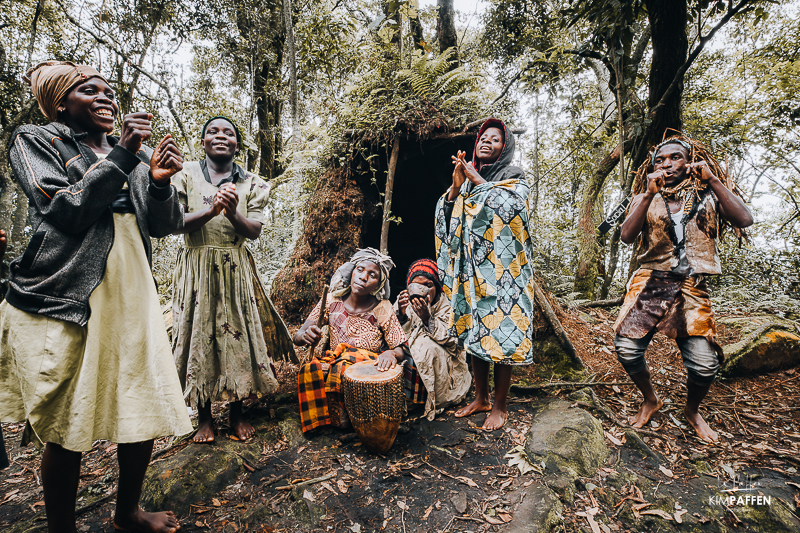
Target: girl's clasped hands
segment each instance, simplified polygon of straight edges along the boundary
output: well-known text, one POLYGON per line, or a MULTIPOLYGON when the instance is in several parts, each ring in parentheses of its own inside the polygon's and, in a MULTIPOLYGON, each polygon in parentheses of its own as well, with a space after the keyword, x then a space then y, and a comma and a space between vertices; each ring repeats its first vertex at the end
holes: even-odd
POLYGON ((225 183, 219 187, 218 191, 215 195, 212 202, 212 209, 215 215, 222 213, 229 219, 235 216, 238 204, 238 197, 235 185, 231 183, 225 183))

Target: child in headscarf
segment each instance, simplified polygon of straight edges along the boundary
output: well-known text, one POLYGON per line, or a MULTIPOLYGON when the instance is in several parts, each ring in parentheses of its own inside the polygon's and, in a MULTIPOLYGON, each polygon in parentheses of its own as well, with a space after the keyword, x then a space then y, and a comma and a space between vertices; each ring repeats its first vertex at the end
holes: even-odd
POLYGON ((347 427, 349 423, 341 392, 341 375, 350 364, 373 359, 379 371, 385 371, 406 360, 404 387, 407 399, 416 403, 424 402, 424 387, 407 352, 406 336, 389 301, 389 272, 395 266, 390 257, 372 248, 357 250, 348 263, 341 266, 333 275, 324 311, 319 301, 293 339, 296 345, 314 345, 321 340, 322 330, 316 325, 321 312, 329 330, 331 349, 322 360, 315 359, 301 367, 298 379, 302 428, 304 432, 318 427, 332 424, 341 427, 347 427))
POLYGON ((442 297, 442 288, 437 265, 432 259, 421 259, 414 262, 409 269, 406 282, 407 289, 399 293, 395 308, 398 318, 408 339, 409 349, 427 393, 424 416, 431 420, 449 406, 460 403, 467 395, 472 381, 466 361, 463 347, 459 346, 457 338, 450 333, 449 326, 452 322, 452 311, 448 299, 442 297), (423 297, 410 296, 408 287, 415 284, 428 288, 428 293, 423 297))
POLYGON ((110 85, 95 69, 66 62, 46 62, 30 70, 28 78, 43 114, 54 121, 46 126, 25 125, 16 130, 11 139, 10 160, 15 176, 28 198, 32 235, 26 251, 10 263, 9 292, 0 307, 0 420, 27 422, 21 445, 46 443, 42 461, 43 494, 50 531, 75 531, 75 498, 79 482, 81 455, 101 439, 118 443, 119 480, 114 529, 171 533, 181 528, 173 513, 146 513, 137 505, 155 437, 188 434, 192 429, 184 404, 151 271, 151 238, 172 234, 183 226, 183 212, 169 178, 182 167, 182 155, 169 135, 153 151, 142 144, 152 136, 151 113, 132 113, 123 118, 120 138, 111 137, 119 111, 110 85))
POLYGON ((502 121, 491 118, 479 130, 472 161, 466 162, 464 151, 453 156, 454 168, 452 187, 440 198, 437 208, 435 235, 439 270, 443 273, 443 293, 450 302, 454 312, 452 334, 460 339, 471 356, 476 388, 475 400, 455 414, 459 417, 490 411, 482 429, 495 430, 504 426, 507 416, 506 400, 510 384, 512 365, 526 365, 532 363, 533 351, 531 320, 534 310, 533 250, 528 226, 527 203, 529 189, 521 169, 511 165, 516 141, 502 121), (495 402, 490 402, 488 378, 490 363, 495 363, 495 402))

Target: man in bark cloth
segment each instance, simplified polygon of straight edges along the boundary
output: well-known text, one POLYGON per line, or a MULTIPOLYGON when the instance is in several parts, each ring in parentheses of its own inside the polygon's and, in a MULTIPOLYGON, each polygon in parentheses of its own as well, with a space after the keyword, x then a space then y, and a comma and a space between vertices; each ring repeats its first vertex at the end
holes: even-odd
POLYGON ((741 230, 753 223, 752 215, 742 199, 733 192, 735 186, 717 161, 701 144, 682 136, 668 139, 655 147, 651 159, 640 170, 634 192, 639 192, 632 201, 621 230, 621 240, 628 244, 640 239, 639 268, 629 282, 626 296, 615 326, 615 346, 618 359, 644 396, 640 409, 628 422, 635 428, 642 428, 664 404, 654 391, 644 354, 656 330, 676 340, 687 371, 687 398, 684 414, 699 437, 706 442, 717 442, 718 436, 697 411, 717 375, 723 353, 716 341, 716 326, 705 279, 709 275, 722 273, 717 249, 717 239, 727 223, 742 238, 741 230))

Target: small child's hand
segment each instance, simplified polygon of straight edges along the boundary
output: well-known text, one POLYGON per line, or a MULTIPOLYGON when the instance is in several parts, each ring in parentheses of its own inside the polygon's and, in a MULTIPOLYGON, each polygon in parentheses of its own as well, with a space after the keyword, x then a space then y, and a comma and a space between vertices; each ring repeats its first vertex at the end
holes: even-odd
POLYGON ((398 296, 398 309, 401 315, 405 317, 409 302, 408 290, 403 290, 398 296))

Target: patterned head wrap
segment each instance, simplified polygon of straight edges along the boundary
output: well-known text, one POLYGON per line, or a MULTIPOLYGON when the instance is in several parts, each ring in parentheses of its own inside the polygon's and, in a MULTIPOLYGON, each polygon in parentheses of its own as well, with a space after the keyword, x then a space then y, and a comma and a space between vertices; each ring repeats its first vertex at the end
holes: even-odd
POLYGON ((395 265, 389 256, 384 254, 373 248, 369 247, 364 249, 359 249, 351 258, 348 262, 339 267, 332 277, 330 285, 330 293, 335 297, 342 297, 347 295, 350 291, 351 279, 354 268, 360 263, 365 262, 371 262, 375 264, 379 267, 381 274, 381 278, 378 288, 372 293, 378 300, 389 299, 390 293, 390 289, 388 283, 389 273, 395 265))
POLYGON ((416 261, 410 266, 407 277, 406 283, 407 287, 415 277, 422 276, 432 281, 436 287, 437 293, 437 297, 441 293, 442 287, 439 275, 438 267, 436 262, 430 259, 421 259, 416 261))
POLYGON ((98 77, 107 82, 105 78, 96 70, 92 67, 84 65, 77 65, 68 61, 46 61, 30 69, 22 79, 29 84, 42 112, 49 120, 54 121, 58 120, 58 106, 69 91, 74 87, 93 77, 98 77))
POLYGON ((691 157, 692 151, 692 146, 687 142, 680 139, 675 138, 671 138, 664 141, 659 144, 654 148, 653 153, 651 159, 651 165, 655 166, 655 160, 658 153, 661 148, 666 145, 671 144, 677 144, 683 147, 687 150, 687 155, 691 157))

